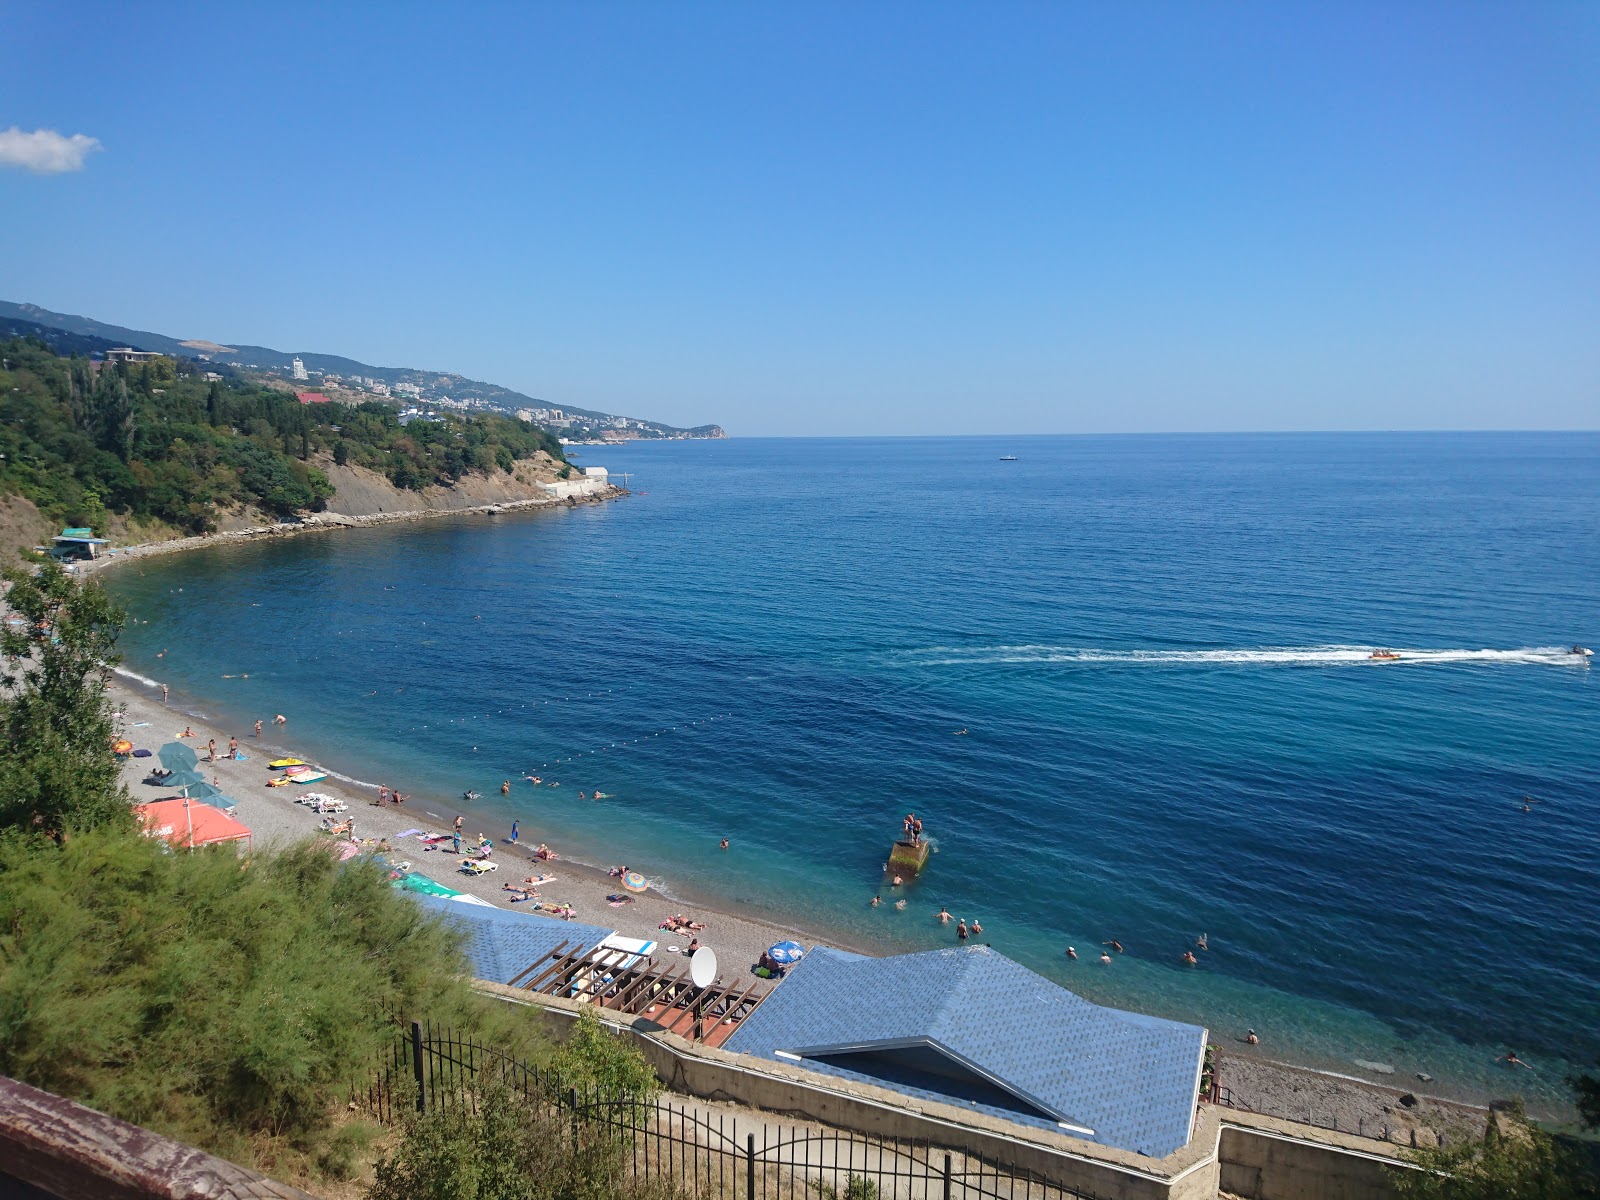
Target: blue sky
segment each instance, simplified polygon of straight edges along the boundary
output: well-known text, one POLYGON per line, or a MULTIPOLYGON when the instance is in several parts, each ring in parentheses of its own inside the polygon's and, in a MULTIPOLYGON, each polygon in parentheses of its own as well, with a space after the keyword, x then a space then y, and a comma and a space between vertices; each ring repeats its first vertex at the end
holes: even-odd
POLYGON ((454 370, 564 403, 755 435, 1395 428, 1595 428, 1600 397, 1600 4, 1421 3, 943 4, 271 6, 15 4, 0 43, 0 126, 98 138, 79 171, 0 170, 0 296, 166 333, 454 370))

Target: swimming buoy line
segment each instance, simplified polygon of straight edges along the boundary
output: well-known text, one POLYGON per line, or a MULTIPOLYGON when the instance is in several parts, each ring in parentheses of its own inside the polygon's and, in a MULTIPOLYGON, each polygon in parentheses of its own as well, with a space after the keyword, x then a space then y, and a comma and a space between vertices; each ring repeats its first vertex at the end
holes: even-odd
POLYGON ((586 693, 582 696, 572 696, 552 698, 494 710, 483 714, 453 718, 434 724, 425 724, 410 727, 411 733, 418 730, 453 725, 461 725, 467 722, 544 706, 612 695, 620 689, 607 689, 596 692, 586 693))
POLYGON ((732 717, 733 713, 725 713, 675 726, 669 727, 641 737, 608 744, 595 750, 587 750, 566 758, 551 760, 540 765, 542 769, 557 765, 570 764, 584 757, 600 754, 612 749, 625 748, 642 744, 670 733, 708 725, 732 717))

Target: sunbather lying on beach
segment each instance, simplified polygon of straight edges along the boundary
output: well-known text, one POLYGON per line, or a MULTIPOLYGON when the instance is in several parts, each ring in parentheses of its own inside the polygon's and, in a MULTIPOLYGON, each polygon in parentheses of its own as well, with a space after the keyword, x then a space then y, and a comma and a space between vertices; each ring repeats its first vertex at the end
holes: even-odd
POLYGON ((502 884, 503 890, 512 893, 510 903, 516 903, 528 900, 536 900, 540 898, 539 894, 536 889, 510 883, 502 884))
POLYGON ((524 877, 523 883, 526 884, 536 886, 554 881, 554 877, 541 873, 540 875, 524 877))
POLYGON ((661 923, 660 928, 672 932, 696 932, 704 930, 706 926, 704 922, 693 922, 684 914, 675 914, 661 923))

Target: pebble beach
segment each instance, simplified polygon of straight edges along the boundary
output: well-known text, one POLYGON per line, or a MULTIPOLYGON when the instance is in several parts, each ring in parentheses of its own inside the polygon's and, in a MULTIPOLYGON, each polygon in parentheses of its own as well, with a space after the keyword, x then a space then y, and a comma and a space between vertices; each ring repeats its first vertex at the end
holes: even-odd
POLYGON ((725 913, 694 909, 653 889, 613 906, 605 897, 623 892, 619 880, 600 869, 563 858, 541 863, 532 854, 543 838, 531 821, 521 822, 517 844, 509 843, 509 827, 490 827, 473 813, 470 801, 447 805, 434 798, 409 796, 401 806, 380 803, 377 791, 355 788, 333 776, 307 786, 266 787, 275 773, 266 764, 281 757, 298 757, 291 724, 274 727, 271 713, 263 714, 263 736, 257 740, 250 729, 225 730, 163 702, 158 690, 121 680, 112 685, 113 704, 121 713, 120 730, 136 747, 152 750, 150 758, 129 758, 123 768, 127 790, 136 802, 164 798, 171 791, 141 782, 158 762, 155 753, 167 742, 180 741, 197 751, 200 770, 238 804, 232 815, 252 831, 252 849, 267 850, 310 838, 333 839, 321 829, 322 816, 294 798, 311 791, 335 797, 349 806, 334 821, 353 820, 354 836, 364 850, 377 853, 385 842, 389 859, 410 861, 413 870, 448 888, 474 895, 502 908, 529 911, 532 902, 513 903, 503 884, 519 884, 528 876, 549 875, 553 881, 538 888, 539 900, 570 906, 574 921, 613 929, 625 936, 659 941, 658 961, 687 946, 689 935, 670 934, 658 927, 667 917, 681 913, 707 926, 698 939, 717 951, 723 975, 746 974, 767 947, 779 940, 804 936, 798 931, 725 913), (419 835, 399 836, 411 830, 448 835, 458 814, 463 817, 463 847, 475 846, 481 837, 492 839, 494 870, 480 876, 464 873, 448 842, 442 850, 424 849, 419 835), (242 761, 226 758, 229 737, 238 737, 242 761), (210 740, 217 743, 218 760, 206 762, 210 740))

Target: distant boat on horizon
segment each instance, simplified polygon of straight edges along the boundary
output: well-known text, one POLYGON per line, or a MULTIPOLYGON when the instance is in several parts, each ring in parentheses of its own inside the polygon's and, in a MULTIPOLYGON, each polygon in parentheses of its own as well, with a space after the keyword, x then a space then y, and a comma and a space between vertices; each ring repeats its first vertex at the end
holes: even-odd
POLYGON ((1006 462, 1011 462, 1018 461, 1017 456, 1013 455, 1006 455, 1000 457, 999 461, 1006 462))

